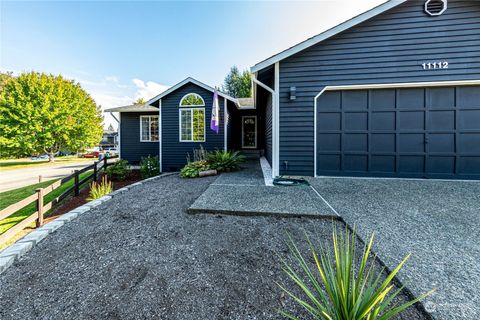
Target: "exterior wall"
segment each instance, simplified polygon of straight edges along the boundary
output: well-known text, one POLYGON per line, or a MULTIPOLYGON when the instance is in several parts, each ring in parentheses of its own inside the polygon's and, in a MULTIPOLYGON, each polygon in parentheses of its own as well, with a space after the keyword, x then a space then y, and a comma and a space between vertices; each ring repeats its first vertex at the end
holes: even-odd
POLYGON ((181 169, 187 162, 188 154, 193 161, 193 149, 199 149, 201 145, 205 150, 213 150, 218 149, 223 150, 224 146, 224 127, 223 123, 224 119, 224 101, 223 97, 219 97, 220 114, 220 129, 218 135, 210 129, 210 123, 212 110, 213 96, 212 92, 196 85, 192 83, 188 83, 162 98, 161 106, 162 118, 161 116, 162 126, 162 172, 175 171, 181 169), (200 95, 203 99, 205 103, 205 127, 206 133, 205 142, 180 142, 179 135, 179 104, 181 99, 188 93, 195 93, 200 95))
POLYGON ((396 83, 465 80, 480 80, 480 39, 478 35, 480 28, 480 2, 449 0, 447 12, 437 17, 431 17, 424 13, 423 8, 425 0, 411 0, 346 31, 281 61, 280 66, 280 174, 314 175, 314 98, 325 86, 340 85, 396 83), (449 61, 449 68, 441 70, 423 70, 421 63, 449 61), (289 89, 292 85, 297 88, 297 100, 289 101, 289 89), (284 161, 288 161, 288 173, 285 169, 284 161))
POLYGON ((271 94, 269 94, 267 100, 265 108, 265 157, 271 166, 272 164, 272 98, 271 94))
POLYGON ((140 162, 142 157, 153 156, 159 156, 159 142, 140 142, 140 115, 157 115, 157 112, 127 112, 125 113, 120 113, 120 146, 121 158, 128 160, 130 164, 136 165, 140 162))

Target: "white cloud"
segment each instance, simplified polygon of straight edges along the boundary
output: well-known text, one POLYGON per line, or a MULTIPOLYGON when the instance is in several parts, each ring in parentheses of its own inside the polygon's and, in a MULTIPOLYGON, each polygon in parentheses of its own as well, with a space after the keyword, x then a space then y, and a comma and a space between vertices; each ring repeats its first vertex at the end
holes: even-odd
POLYGON ((136 100, 140 98, 147 100, 148 100, 161 93, 169 88, 169 86, 168 86, 151 81, 146 82, 142 80, 134 78, 132 81, 136 87, 137 89, 136 94, 135 92, 134 100, 136 100))
POLYGON ((119 82, 119 78, 116 76, 112 75, 110 76, 106 76, 105 79, 107 81, 117 83, 119 82))

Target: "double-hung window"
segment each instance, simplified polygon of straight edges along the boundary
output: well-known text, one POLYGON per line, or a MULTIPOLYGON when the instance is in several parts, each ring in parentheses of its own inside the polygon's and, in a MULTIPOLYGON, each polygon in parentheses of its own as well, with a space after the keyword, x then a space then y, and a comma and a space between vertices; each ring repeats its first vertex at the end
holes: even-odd
POLYGON ((184 96, 180 101, 179 118, 179 137, 181 142, 205 142, 205 103, 201 96, 195 93, 191 93, 184 96))
POLYGON ((157 116, 141 116, 140 119, 140 141, 143 142, 155 142, 159 141, 159 120, 158 122, 159 117, 157 116))

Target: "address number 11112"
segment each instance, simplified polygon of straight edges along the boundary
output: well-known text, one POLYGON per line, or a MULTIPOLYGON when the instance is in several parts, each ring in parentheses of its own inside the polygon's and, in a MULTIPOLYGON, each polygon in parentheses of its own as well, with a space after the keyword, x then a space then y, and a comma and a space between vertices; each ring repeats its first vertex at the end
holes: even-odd
POLYGON ((442 62, 432 62, 424 63, 422 64, 423 70, 427 70, 444 69, 448 69, 449 67, 449 63, 446 61, 442 62))

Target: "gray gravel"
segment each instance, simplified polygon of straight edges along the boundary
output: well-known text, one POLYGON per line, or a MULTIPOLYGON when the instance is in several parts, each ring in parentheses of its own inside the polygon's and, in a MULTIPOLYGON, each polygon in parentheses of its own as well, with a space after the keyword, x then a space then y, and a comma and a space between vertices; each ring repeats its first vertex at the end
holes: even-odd
POLYGON ((425 307, 438 319, 480 319, 480 197, 480 182, 419 180, 402 180, 331 178, 313 178, 309 180, 324 198, 334 207, 349 225, 357 225, 359 235, 364 237, 373 232, 377 233, 375 249, 379 256, 390 268, 397 265, 409 252, 413 254, 399 275, 400 280, 417 296, 437 287, 437 292, 426 300, 425 307))
MULTIPOLYGON (((213 178, 186 180, 171 176, 149 182, 107 202, 67 224, 49 236, 0 276, 0 319, 252 319, 278 319, 277 308, 281 307, 281 294, 274 281, 285 281, 285 276, 279 269, 274 253, 286 254, 284 231, 289 230, 296 240, 301 239, 305 231, 325 243, 330 237, 333 222, 314 219, 196 215, 188 215, 185 210, 212 182, 213 178)), ((401 319, 423 319, 422 315, 414 308, 410 308, 401 319)), ((290 299, 285 299, 286 309, 294 309, 290 299)))

